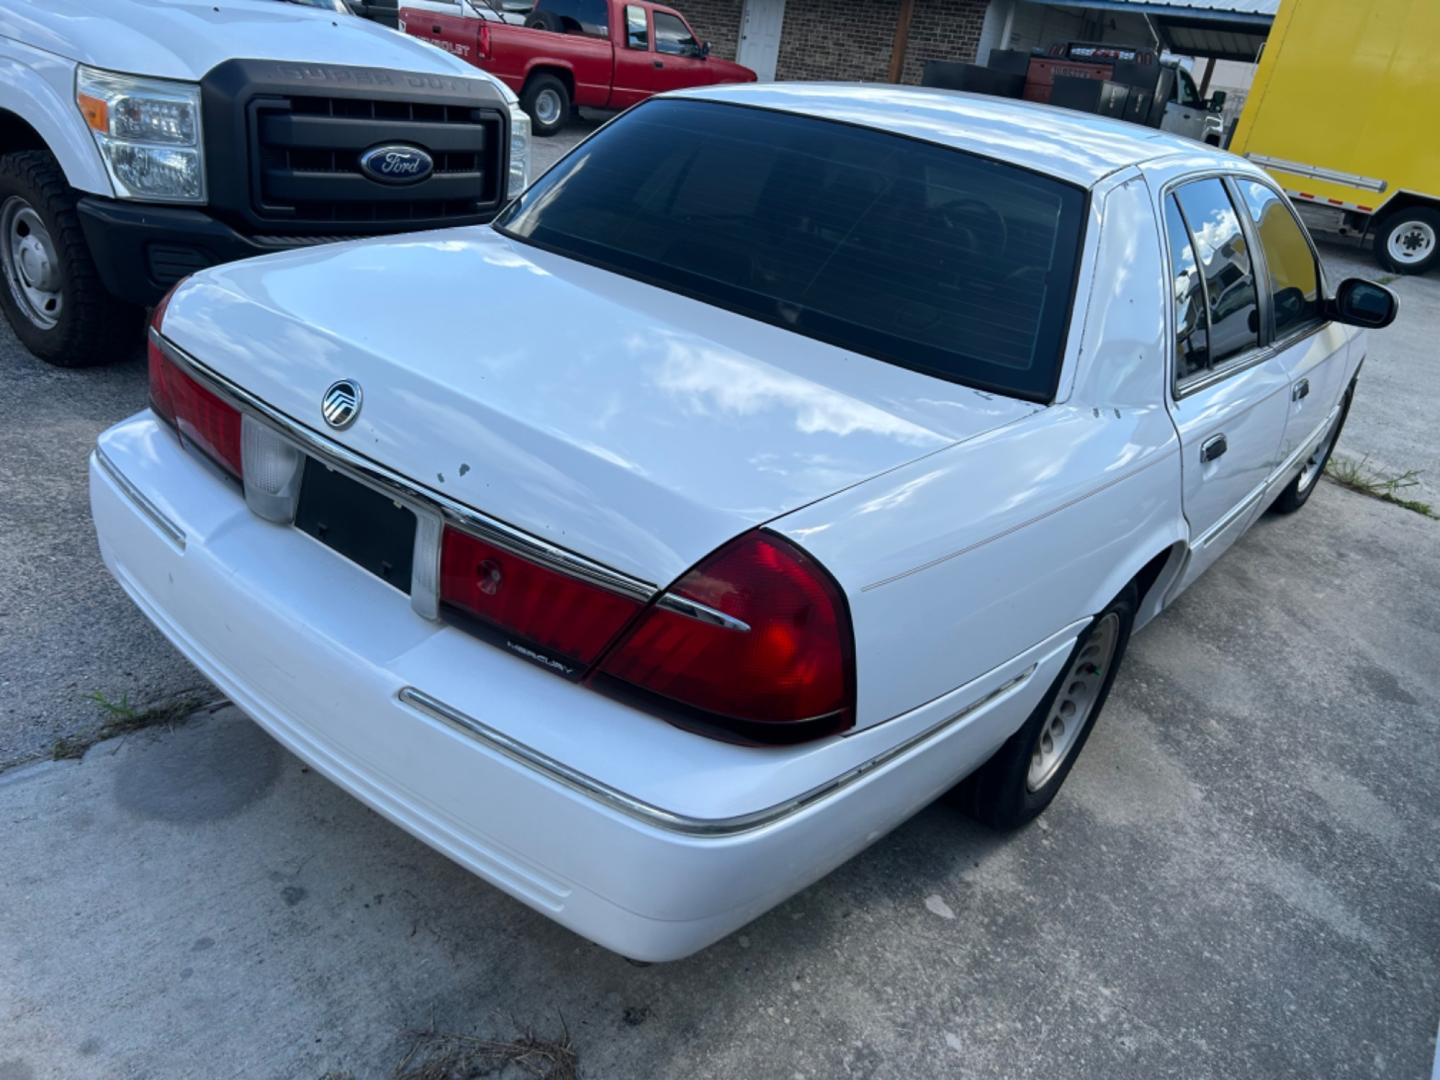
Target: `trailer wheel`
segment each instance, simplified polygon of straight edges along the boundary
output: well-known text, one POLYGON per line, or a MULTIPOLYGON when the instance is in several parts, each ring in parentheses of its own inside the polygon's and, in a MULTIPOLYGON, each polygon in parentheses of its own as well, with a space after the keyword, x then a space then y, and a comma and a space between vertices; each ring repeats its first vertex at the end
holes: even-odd
POLYGON ((1429 207, 1415 206, 1392 212, 1381 221, 1375 232, 1374 248, 1377 259, 1384 267, 1395 272, 1409 274, 1422 274, 1435 265, 1440 256, 1440 211, 1429 207))

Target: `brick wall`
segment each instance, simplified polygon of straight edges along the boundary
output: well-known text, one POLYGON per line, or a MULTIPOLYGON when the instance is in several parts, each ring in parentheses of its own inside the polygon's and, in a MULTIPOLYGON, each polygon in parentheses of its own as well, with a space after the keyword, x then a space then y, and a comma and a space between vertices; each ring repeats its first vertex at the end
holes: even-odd
MULTIPOLYGON (((787 0, 777 66, 777 79, 806 80, 886 81, 900 0, 787 0)), ((926 59, 973 61, 988 0, 914 0, 914 9, 902 82, 918 84, 926 59)), ((678 4, 700 39, 711 42, 713 56, 735 59, 744 0, 679 0, 678 4)))
POLYGON ((781 80, 817 80, 882 81, 886 78, 899 0, 787 0, 782 31, 776 77, 781 80))
MULTIPOLYGON (((925 60, 933 59, 974 62, 988 0, 916 0, 901 81, 910 84, 919 84, 925 60)), ((886 49, 887 65, 890 51, 886 49)))
POLYGON ((713 56, 734 61, 737 50, 742 9, 742 0, 678 0, 677 7, 684 15, 700 40, 710 42, 713 56))

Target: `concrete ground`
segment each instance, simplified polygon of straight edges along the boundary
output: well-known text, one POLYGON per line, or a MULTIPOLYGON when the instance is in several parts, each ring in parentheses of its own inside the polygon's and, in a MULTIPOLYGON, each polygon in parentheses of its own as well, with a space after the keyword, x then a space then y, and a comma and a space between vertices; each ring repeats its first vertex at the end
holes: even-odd
MULTIPOLYGON (((1440 1012, 1440 848, 1433 781, 1440 767, 1440 523, 1326 484, 1300 515, 1265 519, 1133 647, 1103 720, 1060 798, 1038 825, 1009 838, 987 834, 941 803, 742 933, 681 964, 637 969, 560 929, 450 864, 308 771, 227 706, 188 723, 101 742, 79 762, 47 762, 56 738, 89 739, 108 716, 88 695, 145 709, 210 691, 123 597, 99 563, 88 518, 83 462, 97 431, 144 405, 146 377, 138 355, 104 369, 66 373, 36 363, 0 330, 0 638, 0 814, 0 1078, 389 1075, 423 1027, 499 1038, 570 1031, 585 1076, 1427 1076, 1440 1012)), ((1406 309, 1373 345, 1340 451, 1391 471, 1440 470, 1428 409, 1440 389, 1432 344, 1440 330, 1440 275, 1393 281, 1406 309)), ((1326 259, 1338 272, 1382 276, 1365 253, 1326 242, 1326 259)), ((575 141, 574 130, 535 145, 542 165, 575 141)))
POLYGON ((1136 638, 1104 718, 1057 801, 1037 825, 1007 838, 982 831, 945 803, 933 806, 844 867, 739 933, 686 962, 638 969, 563 930, 448 862, 305 768, 231 708, 180 727, 99 744, 81 761, 31 766, 0 777, 0 1030, 0 1078, 389 1076, 423 1028, 505 1039, 528 1027, 549 1038, 569 1030, 585 1077, 1139 1077, 1425 1077, 1430 1067, 1440 996, 1440 837, 1433 778, 1440 773, 1440 525, 1327 484, 1298 516, 1266 519, 1169 613, 1136 638))

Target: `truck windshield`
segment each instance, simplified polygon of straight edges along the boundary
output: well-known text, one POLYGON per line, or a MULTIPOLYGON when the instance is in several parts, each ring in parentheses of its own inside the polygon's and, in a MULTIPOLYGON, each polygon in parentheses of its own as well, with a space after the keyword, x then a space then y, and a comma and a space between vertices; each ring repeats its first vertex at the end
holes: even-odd
POLYGON ((974 387, 1037 401, 1053 399, 1076 269, 1085 199, 1082 189, 1004 163, 874 129, 750 107, 659 98, 641 105, 601 130, 534 185, 495 222, 506 236, 871 357, 974 387))

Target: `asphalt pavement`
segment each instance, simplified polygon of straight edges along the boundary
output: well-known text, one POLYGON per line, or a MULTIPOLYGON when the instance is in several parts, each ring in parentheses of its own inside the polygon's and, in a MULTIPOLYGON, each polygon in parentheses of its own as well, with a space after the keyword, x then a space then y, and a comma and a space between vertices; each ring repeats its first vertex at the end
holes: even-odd
MULTIPOLYGON (((114 714, 212 694, 110 581, 97 556, 87 508, 85 460, 97 432, 145 404, 145 371, 135 342, 116 341, 117 364, 85 372, 50 369, 27 355, 0 323, 0 700, 0 1058, 0 1078, 389 1075, 427 1027, 491 1038, 570 1033, 585 1077, 1244 1076, 1429 1076, 1440 1009, 1440 662, 1440 523, 1326 483, 1298 516, 1266 518, 1132 646, 1108 710, 1060 798, 1035 827, 999 838, 938 803, 826 879, 723 943, 681 964, 636 969, 554 925, 457 868, 310 772, 230 708, 97 744, 81 761, 48 761, 56 739, 87 740, 114 714)), ((1440 391, 1433 341, 1440 332, 1440 275, 1391 281, 1406 305, 1397 326, 1376 335, 1340 451, 1384 469, 1440 471, 1427 403, 1440 391)), ((1381 278, 1366 252, 1326 242, 1332 269, 1381 278)), ((537 163, 556 157, 576 136, 536 141, 537 163)))

